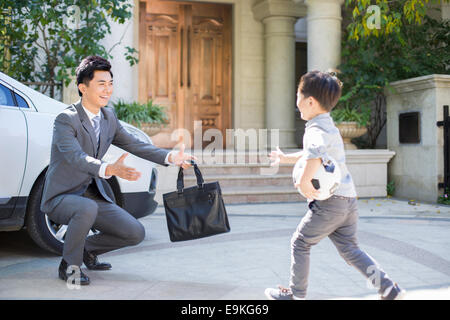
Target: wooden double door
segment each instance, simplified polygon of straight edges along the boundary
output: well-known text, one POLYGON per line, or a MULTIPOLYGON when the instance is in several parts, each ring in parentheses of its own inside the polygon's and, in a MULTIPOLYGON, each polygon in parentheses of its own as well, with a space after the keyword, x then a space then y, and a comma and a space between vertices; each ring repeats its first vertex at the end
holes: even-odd
POLYGON ((151 99, 157 104, 165 106, 169 112, 170 120, 170 129, 185 128, 193 134, 195 120, 198 128, 200 123, 203 131, 213 128, 220 130, 225 140, 225 130, 231 127, 231 5, 172 1, 150 0, 140 2, 140 25, 139 100, 144 101, 151 99))

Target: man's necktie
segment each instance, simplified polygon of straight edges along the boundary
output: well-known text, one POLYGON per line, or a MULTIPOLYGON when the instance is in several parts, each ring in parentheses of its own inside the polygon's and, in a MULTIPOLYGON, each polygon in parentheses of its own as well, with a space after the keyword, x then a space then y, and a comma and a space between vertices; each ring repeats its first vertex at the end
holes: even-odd
POLYGON ((100 126, 100 117, 98 116, 96 116, 92 119, 94 124, 93 128, 94 126, 94 131, 97 139, 97 143, 99 143, 100 126))

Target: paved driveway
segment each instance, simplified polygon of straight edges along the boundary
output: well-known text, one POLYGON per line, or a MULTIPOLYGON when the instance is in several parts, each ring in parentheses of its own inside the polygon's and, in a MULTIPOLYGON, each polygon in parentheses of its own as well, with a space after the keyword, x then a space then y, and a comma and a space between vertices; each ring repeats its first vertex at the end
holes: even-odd
MULTIPOLYGON (((91 285, 78 289, 69 289, 64 282, 57 278, 57 268, 61 259, 36 247, 24 232, 0 232, 0 299, 238 299, 265 299, 264 288, 280 284, 288 286, 290 261, 290 237, 306 211, 306 203, 274 203, 270 204, 227 205, 231 229, 230 233, 207 238, 179 243, 170 243, 163 208, 159 207, 153 215, 141 219, 147 230, 146 239, 138 246, 126 248, 105 254, 99 260, 110 262, 114 267, 109 271, 85 271, 91 279, 91 285)), ((413 206, 402 200, 384 199, 359 199, 360 220, 358 233, 361 247, 377 260, 392 279, 409 291, 405 299, 450 299, 450 207, 425 204, 413 206)), ((378 299, 374 289, 369 288, 364 277, 344 262, 329 239, 325 239, 311 250, 311 270, 307 299, 378 299)))

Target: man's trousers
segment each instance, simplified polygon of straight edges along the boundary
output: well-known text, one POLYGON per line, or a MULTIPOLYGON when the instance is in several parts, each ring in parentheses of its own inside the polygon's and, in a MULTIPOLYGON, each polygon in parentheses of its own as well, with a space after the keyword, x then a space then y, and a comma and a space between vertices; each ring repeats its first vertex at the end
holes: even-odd
POLYGON ((136 245, 143 241, 145 234, 145 230, 142 224, 126 211, 117 205, 109 202, 103 199, 95 185, 91 184, 83 196, 73 195, 64 195, 62 200, 48 216, 53 221, 57 223, 68 225, 64 241, 63 258, 69 265, 81 266, 83 262, 83 249, 98 255, 127 246, 136 245), (92 227, 100 232, 96 234, 87 236, 92 227))

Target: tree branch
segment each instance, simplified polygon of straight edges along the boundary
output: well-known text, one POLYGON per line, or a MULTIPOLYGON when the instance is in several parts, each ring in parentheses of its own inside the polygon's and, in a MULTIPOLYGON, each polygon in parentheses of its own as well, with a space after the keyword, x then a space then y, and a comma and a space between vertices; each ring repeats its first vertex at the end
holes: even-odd
POLYGON ((115 47, 121 44, 124 37, 131 23, 131 20, 130 20, 125 29, 121 37, 118 42, 113 45, 107 53, 108 53, 108 55, 110 54, 115 47))

